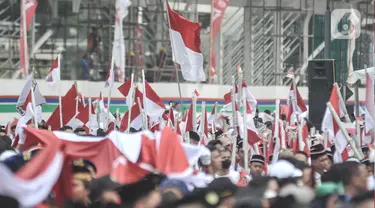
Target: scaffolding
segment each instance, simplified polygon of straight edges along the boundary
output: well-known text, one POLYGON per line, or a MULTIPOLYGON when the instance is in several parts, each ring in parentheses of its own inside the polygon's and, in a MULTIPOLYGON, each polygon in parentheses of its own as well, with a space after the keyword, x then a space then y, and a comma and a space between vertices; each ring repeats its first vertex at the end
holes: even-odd
MULTIPOLYGON (((218 84, 231 84, 231 77, 236 71, 236 67, 239 63, 244 70, 244 79, 250 85, 289 85, 291 80, 284 77, 292 71, 299 77, 299 84, 305 84, 308 60, 322 58, 325 50, 324 35, 324 22, 325 0, 238 0, 231 1, 214 44, 217 63, 218 84)), ((115 15, 115 0, 38 0, 39 4, 32 28, 28 33, 30 60, 31 66, 37 70, 39 78, 44 78, 57 54, 63 53, 62 79, 81 79, 82 70, 80 65, 84 54, 88 52, 88 37, 93 27, 97 28, 101 37, 100 53, 92 55, 94 62, 91 68, 90 80, 103 81, 109 67, 112 50, 115 15)), ((146 70, 146 79, 151 82, 177 82, 176 67, 172 59, 165 0, 131 0, 132 4, 129 8, 129 12, 123 23, 126 53, 126 78, 133 72, 139 79, 141 69, 146 70)), ((19 30, 20 2, 16 0, 0 0, 0 36, 0 78, 10 78, 19 66, 18 44, 19 30)), ((373 65, 373 44, 373 30, 374 16, 372 0, 365 0, 351 5, 361 12, 362 34, 356 41, 356 48, 354 54, 354 70, 373 65)), ((173 8, 188 19, 202 23, 201 40, 202 52, 205 58, 204 68, 208 73, 209 47, 209 35, 210 9, 202 11, 201 7, 210 7, 211 0, 168 0, 173 8)), ((347 40, 332 40, 332 58, 336 59, 336 69, 343 81, 347 75, 347 40)), ((331 0, 332 4, 331 10, 338 8, 350 8, 351 2, 331 0)), ((180 71, 178 80, 183 81, 180 71)))

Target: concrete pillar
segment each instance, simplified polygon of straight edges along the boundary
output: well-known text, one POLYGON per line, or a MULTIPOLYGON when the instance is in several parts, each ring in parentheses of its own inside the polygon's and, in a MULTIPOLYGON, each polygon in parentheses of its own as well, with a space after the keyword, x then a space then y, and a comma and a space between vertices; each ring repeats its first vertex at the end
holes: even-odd
POLYGON ((244 55, 243 76, 243 80, 249 84, 250 85, 254 84, 253 83, 253 71, 257 69, 253 69, 254 62, 253 64, 254 53, 253 55, 252 38, 252 10, 250 6, 251 2, 248 2, 246 6, 244 8, 244 55))

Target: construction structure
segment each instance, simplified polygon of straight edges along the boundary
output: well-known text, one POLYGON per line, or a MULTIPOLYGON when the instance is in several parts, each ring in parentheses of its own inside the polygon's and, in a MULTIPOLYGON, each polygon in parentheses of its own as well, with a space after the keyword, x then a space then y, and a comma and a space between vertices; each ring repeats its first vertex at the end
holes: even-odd
MULTIPOLYGON (((327 26, 327 10, 355 8, 361 12, 361 35, 355 42, 355 50, 353 60, 354 70, 373 65, 374 15, 373 0, 232 0, 223 19, 219 34, 215 40, 215 47, 217 66, 218 84, 231 84, 231 77, 235 72, 237 64, 241 64, 244 71, 244 78, 250 86, 288 85, 290 80, 285 78, 286 74, 293 71, 298 78, 300 85, 304 85, 307 65, 307 61, 313 59, 328 58, 323 54, 328 50, 331 59, 336 59, 336 70, 343 81, 347 75, 348 40, 331 40, 326 48, 327 26)), ((100 54, 92 54, 94 62, 90 71, 90 80, 103 80, 109 67, 112 50, 115 15, 115 0, 38 0, 39 4, 32 26, 28 34, 30 60, 31 66, 35 68, 40 79, 44 78, 55 57, 62 52, 63 58, 62 79, 80 79, 82 71, 80 65, 83 56, 88 52, 87 45, 92 28, 97 28, 101 38, 100 54)), ((180 74, 176 77, 176 67, 173 62, 169 36, 165 0, 131 0, 132 4, 129 8, 129 13, 123 23, 126 53, 126 76, 129 77, 131 73, 140 74, 141 69, 146 69, 146 79, 152 82, 176 82, 178 77, 180 82, 184 82, 180 74)), ((19 29, 20 3, 16 0, 0 0, 0 78, 12 78, 19 65, 19 29)), ((201 38, 201 46, 205 59, 204 66, 208 74, 210 17, 212 0, 169 0, 171 7, 188 19, 202 23, 201 38)))

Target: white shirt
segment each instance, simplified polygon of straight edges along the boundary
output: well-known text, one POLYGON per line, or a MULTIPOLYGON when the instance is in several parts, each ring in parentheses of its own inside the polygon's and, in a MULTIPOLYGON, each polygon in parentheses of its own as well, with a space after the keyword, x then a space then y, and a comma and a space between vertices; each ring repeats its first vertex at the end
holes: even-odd
POLYGON ((320 185, 321 183, 321 175, 317 172, 315 172, 314 175, 315 180, 317 185, 320 185))
POLYGON ((240 178, 240 174, 237 172, 233 170, 229 170, 229 173, 226 175, 219 175, 215 174, 215 178, 227 177, 231 180, 233 184, 237 184, 240 178))

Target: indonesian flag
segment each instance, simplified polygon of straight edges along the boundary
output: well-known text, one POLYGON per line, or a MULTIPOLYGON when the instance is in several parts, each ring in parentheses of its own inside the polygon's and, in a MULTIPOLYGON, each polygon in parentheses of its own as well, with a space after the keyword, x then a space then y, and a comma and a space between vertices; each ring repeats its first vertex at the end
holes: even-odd
POLYGON ((217 103, 216 103, 213 108, 210 115, 209 114, 208 120, 208 124, 209 128, 214 128, 215 133, 216 132, 215 125, 215 121, 217 116, 216 113, 217 103))
POLYGON ((33 17, 35 13, 38 3, 36 0, 21 0, 21 7, 20 28, 20 68, 25 75, 27 75, 29 70, 29 59, 28 54, 27 37, 27 31, 31 23, 33 17))
POLYGON ((89 121, 90 115, 94 114, 95 113, 95 109, 94 109, 93 105, 86 104, 84 108, 83 109, 79 111, 79 113, 76 117, 76 119, 80 120, 81 122, 85 124, 89 121), (91 107, 91 112, 90 109, 90 105, 91 107))
POLYGON ((34 92, 35 102, 36 106, 39 106, 45 103, 46 103, 46 101, 44 97, 40 92, 37 82, 34 80, 33 79, 33 75, 29 75, 23 88, 17 102, 17 106, 16 107, 18 112, 22 115, 23 115, 27 112, 24 111, 27 109, 27 106, 30 102, 31 104, 31 90, 32 88, 34 92))
POLYGON ((242 95, 247 98, 246 99, 250 105, 251 114, 254 116, 255 116, 257 105, 257 101, 255 97, 252 93, 249 88, 243 80, 242 85, 242 95))
POLYGON ((187 20, 180 15, 176 12, 171 9, 168 2, 167 2, 169 22, 170 22, 170 34, 172 46, 173 54, 173 61, 180 64, 182 74, 185 80, 190 81, 205 81, 206 77, 203 68, 203 56, 200 47, 201 40, 200 39, 200 31, 201 27, 200 23, 194 22, 187 20))
MULTIPOLYGON (((134 102, 136 102, 136 100, 134 101, 131 99, 133 99, 132 96, 133 92, 132 94, 133 89, 134 91, 133 87, 134 83, 133 83, 132 79, 128 79, 128 80, 118 87, 118 89, 123 96, 126 97, 126 105, 131 106, 132 106, 134 102)), ((136 87, 136 91, 140 91, 137 89, 136 87)))
MULTIPOLYGON (((331 139, 335 144, 337 151, 342 155, 347 155, 347 152, 345 152, 348 143, 343 133, 334 119, 333 116, 327 106, 325 113, 322 124, 322 129, 328 131, 329 139, 331 139)), ((334 85, 333 90, 332 88, 331 96, 329 101, 337 114, 340 117, 344 116, 344 109, 343 111, 344 106, 340 106, 339 95, 338 96, 339 91, 337 85, 334 85)))
POLYGON ((248 141, 249 145, 253 146, 254 145, 261 140, 258 134, 258 132, 255 126, 249 103, 250 102, 246 102, 247 107, 247 111, 246 122, 238 111, 237 115, 240 132, 240 135, 243 139, 244 137, 244 132, 246 129, 247 133, 248 141))
POLYGON ((127 130, 128 128, 128 123, 129 115, 130 117, 130 127, 135 128, 133 129, 139 130, 142 126, 142 115, 140 111, 139 106, 138 104, 134 104, 130 110, 130 115, 129 114, 129 111, 126 112, 121 121, 120 129, 119 130, 123 132, 127 130))
POLYGON ((105 81, 105 88, 112 88, 112 87, 114 83, 114 79, 115 77, 113 68, 114 66, 114 59, 112 56, 111 61, 111 65, 109 69, 108 70, 105 81))
POLYGON ((204 108, 201 113, 201 121, 199 125, 199 131, 198 129, 201 139, 200 137, 201 144, 206 145, 207 145, 209 141, 208 134, 208 121, 207 110, 208 109, 204 108))
POLYGON ((374 128, 375 112, 374 92, 374 74, 367 72, 366 75, 366 91, 365 110, 365 133, 368 134, 368 133, 371 135, 372 139, 371 143, 375 142, 374 141, 374 132, 372 129, 374 128))
POLYGON ((27 137, 31 139, 37 137, 42 139, 38 140, 43 144, 44 150, 39 153, 33 158, 23 167, 14 174, 4 165, 0 163, 0 176, 2 180, 0 180, 0 195, 12 197, 20 203, 20 207, 34 207, 47 198, 60 175, 63 166, 64 158, 63 154, 60 149, 60 142, 50 138, 50 133, 47 131, 43 131, 32 128, 26 128, 25 131, 27 137))
POLYGON ((60 67, 60 63, 61 55, 58 55, 54 62, 53 63, 52 67, 50 69, 49 73, 46 78, 46 80, 50 86, 54 86, 56 83, 60 82, 60 71, 61 73, 60 67))
POLYGON ((60 125, 60 106, 57 107, 46 122, 45 126, 51 126, 51 130, 56 130, 67 124, 75 115, 76 113, 76 99, 78 95, 75 85, 72 85, 72 86, 66 94, 62 99, 61 103, 62 105, 62 119, 63 123, 60 125))
MULTIPOLYGON (((232 111, 232 95, 231 91, 229 92, 224 95, 224 99, 225 105, 224 104, 223 108, 228 111, 232 111)), ((237 99, 238 95, 238 88, 236 84, 235 87, 235 94, 234 98, 237 99)))
POLYGON ((296 121, 295 116, 296 113, 301 114, 306 111, 307 111, 307 108, 301 95, 300 94, 298 89, 296 86, 296 92, 294 91, 294 87, 292 82, 290 89, 290 91, 288 99, 289 110, 288 113, 287 120, 289 123, 294 122, 296 121))
POLYGON ((165 112, 166 108, 160 97, 157 94, 152 88, 146 80, 145 83, 145 97, 146 99, 144 105, 144 109, 146 114, 151 117, 161 117, 164 112, 165 112))

